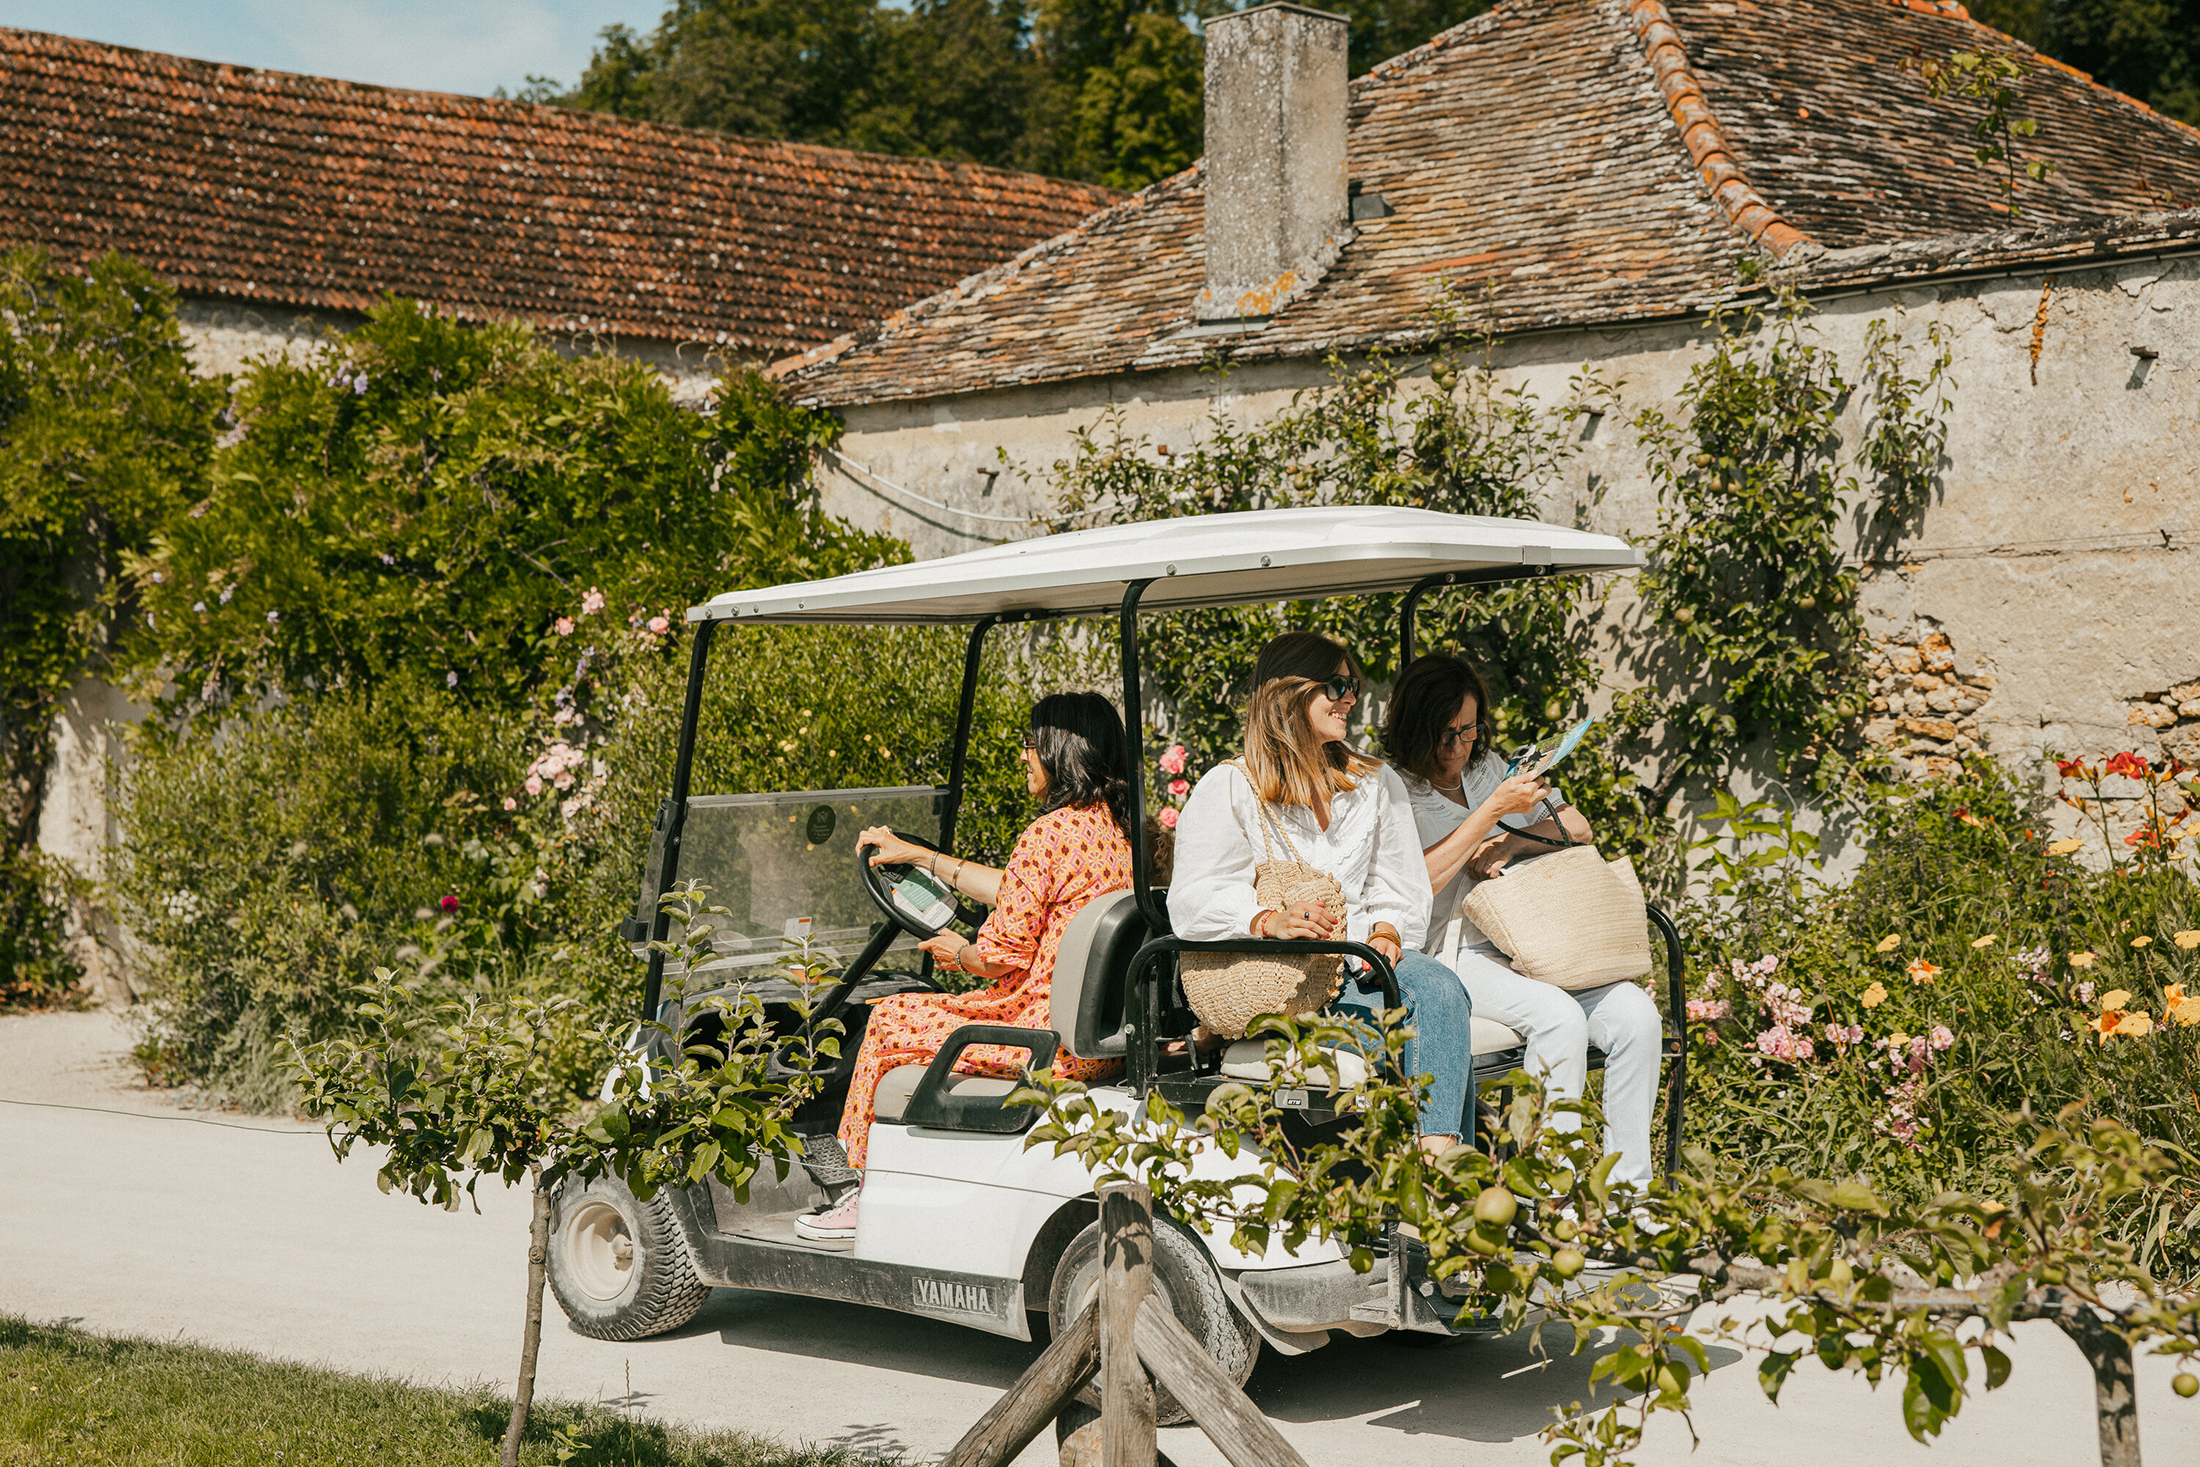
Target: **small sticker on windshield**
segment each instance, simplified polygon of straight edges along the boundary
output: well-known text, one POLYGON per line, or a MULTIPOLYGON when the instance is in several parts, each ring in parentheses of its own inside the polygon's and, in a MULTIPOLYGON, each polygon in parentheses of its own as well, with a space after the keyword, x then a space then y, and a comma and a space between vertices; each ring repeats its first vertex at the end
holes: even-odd
POLYGON ((811 810, 805 829, 807 840, 813 846, 823 844, 832 834, 836 825, 836 814, 829 805, 820 805, 811 810))

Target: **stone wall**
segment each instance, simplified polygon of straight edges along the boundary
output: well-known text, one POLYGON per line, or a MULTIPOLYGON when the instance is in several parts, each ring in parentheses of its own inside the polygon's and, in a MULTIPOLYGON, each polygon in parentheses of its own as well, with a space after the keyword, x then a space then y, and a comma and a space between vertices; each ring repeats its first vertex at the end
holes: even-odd
MULTIPOLYGON (((1880 319, 1915 343, 1933 321, 1951 332, 1955 390, 1943 484, 1894 564, 1870 566, 1862 597, 1876 663, 1874 736, 1907 759, 1930 762, 1972 745, 2020 760, 2048 748, 2075 754, 2125 747, 2146 730, 2130 720, 2133 702, 2200 679, 2193 628, 2200 623, 2200 453, 2200 261, 2188 256, 2056 274, 2015 275, 1820 300, 1813 328, 1853 377, 1860 368, 1867 325, 1880 319)), ((834 465, 821 477, 825 505, 862 525, 906 536, 927 557, 1037 532, 1017 518, 1045 510, 1050 468, 1070 455, 1076 431, 1108 432, 1111 413, 1152 452, 1193 442, 1216 412, 1246 422, 1284 410, 1293 392, 1325 380, 1316 363, 1261 366, 1223 374, 1161 373, 846 409, 845 453, 861 470, 834 465)), ((1547 333, 1506 343, 1492 359, 1499 374, 1556 404, 1585 365, 1618 384, 1620 407, 1584 425, 1579 455, 1541 508, 1545 520, 1638 537, 1654 528, 1659 510, 1631 419, 1645 407, 1677 412, 1676 393, 1706 348, 1702 322, 1616 330, 1547 333)), ((1626 628, 1632 619, 1623 588, 1604 624, 1626 628)), ((1852 399, 1843 424, 1853 443, 1867 405, 1852 399)))

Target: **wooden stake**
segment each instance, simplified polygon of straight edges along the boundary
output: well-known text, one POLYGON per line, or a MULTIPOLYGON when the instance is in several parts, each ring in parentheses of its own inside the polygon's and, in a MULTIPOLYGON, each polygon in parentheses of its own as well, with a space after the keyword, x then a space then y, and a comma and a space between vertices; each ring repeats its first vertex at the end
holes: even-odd
POLYGON ((1134 1333, 1139 1355, 1161 1383, 1234 1467, 1308 1467, 1301 1457, 1168 1310, 1158 1307, 1141 1312, 1134 1333))
POLYGON ((1024 1375, 976 1422, 944 1460, 943 1467, 1006 1467, 1049 1425, 1097 1370, 1099 1361, 1099 1311, 1096 1303, 1055 1339, 1024 1375))
POLYGON ((540 1166, 531 1163, 532 1205, 527 1281, 527 1302, 522 1355, 513 1406, 500 1458, 500 1467, 516 1467, 521 1440, 528 1422, 535 1382, 541 1332, 545 1270, 551 1219, 551 1198, 543 1183, 540 1166))
POLYGON ((1143 1184, 1125 1183, 1103 1186, 1099 1194, 1103 1258, 1099 1328, 1103 1467, 1155 1467, 1157 1448, 1154 1390, 1138 1357, 1137 1328, 1142 1305, 1151 1293, 1153 1244, 1151 1191, 1143 1184))

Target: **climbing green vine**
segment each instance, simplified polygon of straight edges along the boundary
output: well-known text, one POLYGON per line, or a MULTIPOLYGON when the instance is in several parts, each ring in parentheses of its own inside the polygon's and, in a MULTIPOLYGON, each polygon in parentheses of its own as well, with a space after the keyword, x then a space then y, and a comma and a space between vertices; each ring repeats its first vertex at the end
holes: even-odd
POLYGON ((1711 348, 1677 395, 1678 413, 1647 406, 1633 420, 1661 506, 1640 588, 1651 616, 1667 636, 1644 652, 1646 680, 1669 690, 1657 743, 1660 773, 1646 795, 1659 810, 1691 779, 1721 784, 1750 743, 1767 740, 1783 773, 1805 775, 1821 793, 1837 787, 1854 766, 1857 730, 1867 704, 1857 570, 1841 531, 1853 514, 1865 541, 1882 543, 1921 512, 1937 480, 1946 438, 1950 354, 1945 330, 1928 326, 1918 361, 1899 333, 1876 321, 1869 328, 1859 381, 1846 380, 1834 352, 1817 341, 1801 301, 1783 293, 1769 309, 1713 316, 1711 348), (1845 444, 1841 419, 1861 393, 1865 423, 1855 450, 1845 444))

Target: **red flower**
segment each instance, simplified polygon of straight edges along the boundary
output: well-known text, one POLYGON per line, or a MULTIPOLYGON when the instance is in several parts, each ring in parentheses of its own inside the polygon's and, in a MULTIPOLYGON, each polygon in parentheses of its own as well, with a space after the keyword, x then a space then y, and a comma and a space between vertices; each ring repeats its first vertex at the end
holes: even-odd
POLYGON ((460 906, 460 899, 455 895, 446 895, 440 899, 440 910, 445 913, 456 913, 460 906))
POLYGON ((2145 780, 2150 772, 2146 761, 2133 752, 2121 752, 2112 756, 2105 765, 2103 771, 2105 775, 2123 775, 2131 778, 2145 780))
POLYGON ((2056 765, 2059 775, 2065 778, 2092 778, 2092 772, 2081 759, 2072 759, 2068 760, 2057 760, 2056 765))

